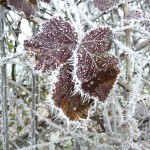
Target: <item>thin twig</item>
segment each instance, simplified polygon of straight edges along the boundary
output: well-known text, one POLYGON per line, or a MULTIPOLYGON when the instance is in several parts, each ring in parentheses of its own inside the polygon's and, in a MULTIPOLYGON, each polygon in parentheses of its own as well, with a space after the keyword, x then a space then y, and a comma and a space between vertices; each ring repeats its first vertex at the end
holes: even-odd
POLYGON ((32 94, 29 90, 19 83, 9 79, 7 79, 7 82, 10 87, 11 87, 11 83, 12 84, 14 88, 14 86, 18 87, 24 91, 30 96, 32 96, 32 94))
POLYGON ((24 55, 24 53, 20 52, 22 53, 16 53, 12 55, 8 56, 5 57, 5 55, 2 59, 1 57, 0 64, 0 65, 4 65, 4 64, 8 63, 9 60, 13 61, 11 60, 13 59, 24 55))
POLYGON ((7 17, 4 13, 3 11, 2 15, 3 13, 3 18, 5 19, 5 23, 6 23, 14 38, 15 38, 15 43, 16 41, 17 45, 19 45, 19 41, 18 38, 15 33, 9 22, 8 18, 7 17))
POLYGON ((128 92, 131 92, 132 91, 132 87, 131 87, 126 83, 123 81, 119 79, 118 80, 118 84, 128 92))
MULTIPOLYGON (((22 20, 21 16, 20 18, 15 21, 14 23, 9 26, 9 28, 11 28, 17 24, 18 22, 22 20)), ((7 30, 6 30, 1 34, 0 39, 1 40, 4 38, 7 33, 8 31, 9 33, 9 29, 7 30)))

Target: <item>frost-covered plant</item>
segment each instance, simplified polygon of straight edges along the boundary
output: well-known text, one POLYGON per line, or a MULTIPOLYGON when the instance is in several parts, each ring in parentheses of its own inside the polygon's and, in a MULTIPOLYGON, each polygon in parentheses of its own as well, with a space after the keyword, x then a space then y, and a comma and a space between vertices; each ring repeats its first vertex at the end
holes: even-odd
POLYGON ((150 56, 149 50, 150 36, 150 16, 149 12, 150 4, 149 0, 19 0, 0 0, 0 49, 2 49, 0 63, 0 82, 1 90, 0 105, 1 129, 2 133, 0 136, 0 149, 64 149, 104 149, 125 150, 134 149, 139 150, 149 148, 150 130, 150 96, 149 92, 150 84, 149 80, 150 74, 149 64, 150 56), (43 22, 41 32, 37 33, 40 23, 43 22), (24 42, 24 51, 22 51, 22 43, 25 39, 29 39, 24 42), (67 121, 70 120, 68 127, 67 121), (36 66, 33 70, 33 64, 36 66), (35 16, 38 18, 31 18, 35 16))
POLYGON ((50 70, 54 70, 61 66, 58 77, 58 82, 56 83, 53 95, 54 104, 63 110, 64 114, 68 116, 72 120, 76 120, 79 118, 87 118, 87 112, 88 108, 93 101, 92 99, 101 101, 105 101, 110 91, 111 90, 119 72, 119 70, 117 66, 118 62, 118 58, 108 53, 111 47, 112 43, 113 34, 109 28, 97 28, 87 33, 80 43, 78 39, 77 33, 71 24, 60 18, 54 18, 50 20, 42 25, 42 32, 38 34, 29 40, 25 41, 24 45, 29 54, 34 55, 36 65, 35 70, 41 70, 44 72, 50 70), (84 103, 84 96, 89 101, 84 103))

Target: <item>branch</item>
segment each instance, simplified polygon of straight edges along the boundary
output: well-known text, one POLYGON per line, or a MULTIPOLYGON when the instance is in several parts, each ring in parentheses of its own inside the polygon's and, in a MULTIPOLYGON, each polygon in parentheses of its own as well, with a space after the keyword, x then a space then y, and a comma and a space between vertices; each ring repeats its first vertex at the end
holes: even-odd
POLYGON ((26 88, 20 84, 12 80, 8 79, 7 80, 8 84, 11 85, 11 84, 15 86, 12 87, 16 86, 23 90, 24 91, 30 96, 32 96, 31 92, 26 88))
MULTIPOLYGON (((6 78, 6 64, 3 64, 5 65, 1 66, 1 86, 0 84, 1 88, 1 97, 2 113, 2 138, 3 148, 4 150, 8 150, 9 148, 9 142, 8 127, 8 121, 7 106, 8 105, 7 102, 7 93, 6 78)), ((3 37, 0 41, 0 42, 1 58, 6 57, 6 53, 4 45, 4 42, 3 37)), ((0 34, 1 36, 4 30, 4 20, 2 17, 0 20, 0 34)), ((3 9, 0 5, 0 16, 2 16, 2 13, 3 9)))
POLYGON ((126 83, 120 79, 118 79, 118 84, 128 92, 131 92, 132 91, 132 87, 130 86, 126 83))
POLYGON ((17 57, 22 56, 25 54, 23 53, 15 53, 15 54, 5 57, 1 58, 0 63, 0 65, 4 65, 4 64, 8 63, 8 61, 17 57))

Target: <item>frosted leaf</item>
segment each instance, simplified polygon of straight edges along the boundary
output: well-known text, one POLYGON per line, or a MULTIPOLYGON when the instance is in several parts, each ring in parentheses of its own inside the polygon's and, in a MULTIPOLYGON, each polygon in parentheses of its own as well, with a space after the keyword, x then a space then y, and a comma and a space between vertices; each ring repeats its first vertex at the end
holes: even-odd
POLYGON ((84 49, 88 50, 90 53, 95 54, 100 52, 109 51, 110 49, 111 48, 113 35, 111 30, 108 28, 100 28, 100 27, 96 29, 91 31, 87 34, 86 35, 82 40, 81 43, 81 47, 84 47, 84 49))
POLYGON ((22 13, 23 12, 27 18, 29 18, 35 15, 37 8, 37 1, 35 0, 8 0, 9 7, 10 5, 12 7, 20 13, 22 13))
POLYGON ((82 85, 82 89, 86 92, 84 93, 89 93, 91 96, 98 97, 100 101, 105 101, 116 80, 117 76, 119 72, 119 69, 115 66, 109 66, 105 71, 103 70, 98 72, 96 76, 97 77, 95 77, 88 81, 83 83, 82 85))
POLYGON ((150 14, 148 13, 144 13, 138 10, 130 10, 129 13, 128 18, 131 19, 135 19, 136 23, 138 21, 141 27, 142 26, 145 30, 146 31, 150 32, 150 23, 149 18, 150 20, 150 14))
POLYGON ((149 18, 150 20, 150 14, 148 13, 144 13, 138 10, 130 10, 129 13, 128 18, 131 19, 136 19, 134 20, 139 21, 140 26, 142 26, 146 31, 150 32, 150 23, 149 18))
POLYGON ((141 19, 143 17, 143 13, 137 10, 130 10, 127 17, 129 18, 127 19, 141 19))
POLYGON ((150 20, 144 20, 140 22, 140 24, 143 28, 144 26, 144 29, 150 33, 150 20))
POLYGON ((112 41, 112 32, 107 28, 99 28, 97 29, 92 31, 88 33, 82 41, 80 46, 77 52, 78 56, 77 71, 76 73, 78 78, 81 83, 81 87, 85 93, 87 93, 92 96, 98 97, 100 101, 104 101, 108 95, 116 79, 119 72, 119 70, 117 67, 118 62, 118 58, 110 54, 106 53, 111 47, 112 41))
POLYGON ((7 0, 0 0, 0 5, 7 4, 7 0))
POLYGON ((57 86, 56 87, 55 91, 53 95, 54 103, 56 107, 61 108, 65 115, 71 120, 78 120, 79 118, 86 119, 88 115, 88 110, 92 102, 92 100, 91 100, 84 102, 79 94, 72 95, 74 88, 74 84, 72 82, 72 78, 71 74, 72 68, 68 65, 64 65, 61 69, 58 77, 58 81, 55 86, 57 86))
POLYGON ((114 8, 114 7, 119 5, 121 1, 122 0, 94 0, 94 4, 96 8, 97 7, 101 12, 106 12, 114 8))
POLYGON ((100 54, 99 57, 93 56, 91 59, 91 56, 87 56, 86 60, 89 60, 87 64, 82 66, 81 64, 78 68, 78 70, 77 75, 80 80, 82 84, 81 87, 85 93, 87 93, 91 96, 93 96, 98 97, 100 101, 104 101, 107 97, 115 82, 118 74, 119 74, 119 70, 117 66, 118 60, 117 58, 111 55, 106 54, 108 53, 102 53, 104 54, 100 54))
POLYGON ((71 75, 73 71, 71 70, 76 69, 75 73, 78 79, 77 80, 81 81, 81 87, 83 91, 89 95, 97 97, 102 101, 104 101, 108 95, 116 79, 119 72, 118 67, 117 69, 118 59, 114 56, 106 52, 110 50, 112 44, 113 34, 109 28, 98 28, 89 32, 82 40, 77 50, 78 51, 74 50, 77 44, 77 34, 70 24, 61 18, 55 18, 50 20, 42 25, 42 32, 33 37, 31 40, 26 40, 24 43, 25 48, 30 54, 35 56, 36 64, 36 69, 44 71, 56 69, 60 64, 64 64, 68 62, 72 55, 73 51, 77 52, 77 60, 73 69, 68 66, 63 67, 60 72, 59 81, 56 85, 56 90, 54 94, 54 100, 57 107, 61 108, 66 116, 72 120, 76 120, 77 116, 81 118, 87 118, 82 116, 86 114, 90 103, 83 103, 82 97, 78 94, 72 95, 74 93, 74 85, 71 81, 72 79, 71 75), (86 110, 86 112, 82 113, 81 109, 86 110))
POLYGON ((77 73, 78 77, 82 82, 87 81, 91 79, 92 77, 96 76, 98 70, 105 68, 107 64, 106 59, 107 59, 108 62, 112 60, 113 59, 109 57, 108 60, 107 57, 109 56, 105 55, 99 55, 102 53, 110 50, 112 43, 112 32, 107 28, 98 28, 88 33, 83 39, 77 52, 78 56, 78 61, 77 68, 78 66, 77 73), (105 61, 102 60, 105 59, 105 61))
POLYGON ((138 10, 129 10, 128 17, 127 15, 128 19, 136 19, 138 21, 140 19, 150 19, 150 14, 148 13, 143 13, 142 11, 138 10))
POLYGON ((35 54, 36 62, 36 69, 45 71, 48 70, 53 70, 58 66, 61 64, 65 63, 71 57, 72 51, 75 47, 77 43, 77 34, 74 30, 74 29, 69 23, 65 21, 61 18, 54 18, 46 22, 42 25, 42 32, 38 34, 29 40, 27 40, 24 42, 25 50, 26 50, 32 54, 33 53, 35 54))

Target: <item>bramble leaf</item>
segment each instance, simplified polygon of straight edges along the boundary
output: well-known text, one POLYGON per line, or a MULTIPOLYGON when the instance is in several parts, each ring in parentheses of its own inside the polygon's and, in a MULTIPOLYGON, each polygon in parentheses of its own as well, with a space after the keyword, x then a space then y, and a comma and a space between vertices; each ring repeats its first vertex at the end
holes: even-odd
POLYGON ((119 70, 117 67, 118 62, 118 58, 106 52, 110 50, 112 42, 112 37, 113 39, 112 33, 109 28, 99 28, 97 29, 92 31, 88 33, 82 41, 79 48, 77 53, 78 55, 77 71, 76 72, 78 78, 81 83, 81 87, 86 94, 87 92, 90 96, 94 96, 99 98, 99 100, 104 101, 108 95, 116 79, 119 72, 119 70))
POLYGON ((97 7, 101 12, 106 12, 114 8, 114 7, 119 5, 121 1, 122 0, 94 0, 94 4, 96 8, 97 7))
POLYGON ((55 90, 52 97, 54 101, 54 105, 62 110, 65 115, 71 120, 87 119, 88 114, 88 110, 93 102, 94 97, 98 98, 101 101, 105 101, 116 80, 119 70, 117 66, 118 62, 118 58, 108 53, 111 48, 113 36, 112 31, 108 28, 98 28, 87 33, 77 48, 77 34, 72 26, 61 18, 53 18, 47 22, 42 25, 42 32, 36 35, 32 38, 30 40, 26 40, 24 43, 25 50, 31 55, 35 55, 36 65, 36 69, 44 72, 49 70, 53 70, 60 66, 59 74, 57 77, 58 81, 55 85, 55 90), (81 84, 77 94, 76 91, 75 93, 78 80, 81 84), (84 94, 89 96, 88 101, 84 101, 83 98, 84 94), (71 59, 73 64, 69 64, 71 59), (75 58, 73 54, 76 54, 75 58), (74 80, 77 79, 77 81, 74 80))
POLYGON ((22 13, 23 12, 27 18, 29 18, 35 15, 37 8, 37 1, 35 0, 8 0, 8 5, 15 9, 16 10, 20 13, 22 13))
POLYGON ((86 102, 82 100, 82 97, 78 94, 72 95, 74 89, 74 85, 72 81, 72 75, 71 77, 72 68, 67 64, 68 65, 64 65, 61 69, 58 77, 58 81, 55 86, 56 86, 56 88, 53 97, 55 106, 62 109, 62 110, 67 117, 71 120, 78 120, 79 118, 86 119, 88 115, 88 110, 93 101, 92 100, 86 101, 86 102))
POLYGON ((77 34, 74 30, 74 29, 70 24, 59 17, 60 18, 54 18, 46 22, 42 25, 42 32, 38 34, 31 39, 24 42, 25 50, 26 50, 30 53, 34 53, 36 58, 36 69, 39 70, 47 71, 48 70, 54 70, 58 66, 68 61, 72 54, 72 51, 75 47, 77 43, 77 34))
POLYGON ((128 17, 129 19, 133 19, 137 22, 138 21, 140 26, 144 28, 146 32, 147 31, 150 32, 150 14, 149 13, 145 13, 141 12, 138 10, 130 10, 129 13, 128 17))
POLYGON ((82 87, 81 87, 84 91, 85 93, 89 93, 90 95, 91 96, 98 97, 99 101, 105 101, 108 96, 108 93, 109 95, 111 89, 112 89, 115 82, 118 74, 119 74, 119 70, 117 66, 115 64, 113 65, 111 67, 111 65, 107 67, 107 69, 102 70, 98 72, 96 76, 90 80, 86 82, 82 83, 82 87))
POLYGON ((107 64, 103 62, 103 58, 101 58, 100 53, 102 53, 110 50, 112 43, 112 38, 113 36, 111 30, 108 28, 99 28, 94 30, 93 30, 86 35, 81 42, 80 46, 77 53, 78 55, 77 73, 78 77, 82 82, 87 81, 96 76, 98 70, 100 70, 106 67, 107 64))
POLYGON ((140 23, 141 26, 144 27, 145 30, 150 33, 150 20, 142 20, 140 23))

